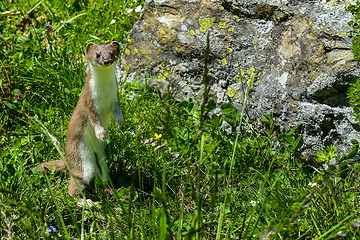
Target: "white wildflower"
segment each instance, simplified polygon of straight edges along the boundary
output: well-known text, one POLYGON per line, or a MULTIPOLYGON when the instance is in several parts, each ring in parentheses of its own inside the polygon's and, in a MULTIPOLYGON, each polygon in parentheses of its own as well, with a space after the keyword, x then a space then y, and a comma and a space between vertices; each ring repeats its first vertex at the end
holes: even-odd
POLYGON ((318 185, 318 183, 311 183, 311 181, 308 185, 308 186, 313 187, 317 187, 318 185))
POLYGON ((129 8, 127 11, 128 14, 129 12, 129 14, 133 12, 133 9, 129 8))
POLYGON ((110 23, 110 24, 114 24, 116 20, 114 19, 112 19, 110 23))
POLYGON ((251 200, 250 203, 251 206, 256 206, 257 202, 258 203, 260 202, 258 201, 251 200))
POLYGON ((137 13, 141 11, 142 10, 142 6, 140 5, 135 8, 135 12, 137 12, 137 13))

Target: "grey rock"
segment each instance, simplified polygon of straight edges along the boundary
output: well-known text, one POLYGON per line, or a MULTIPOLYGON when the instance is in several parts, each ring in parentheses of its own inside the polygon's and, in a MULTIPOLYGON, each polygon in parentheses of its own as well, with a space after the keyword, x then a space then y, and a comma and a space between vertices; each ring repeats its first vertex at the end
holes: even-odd
POLYGON ((140 17, 130 33, 128 42, 121 59, 121 78, 127 75, 127 80, 152 75, 156 80, 169 82, 163 86, 168 86, 175 96, 182 98, 199 98, 201 94, 206 40, 206 32, 210 32, 210 45, 211 57, 209 62, 211 85, 211 97, 215 99, 219 105, 228 101, 228 95, 240 107, 244 96, 241 89, 246 85, 235 80, 241 69, 246 70, 253 67, 262 73, 251 94, 248 109, 250 119, 255 126, 259 123, 262 115, 273 111, 279 126, 285 131, 301 124, 306 148, 310 151, 323 149, 332 143, 345 155, 351 148, 350 139, 360 139, 360 129, 353 116, 347 100, 346 93, 351 83, 359 74, 359 67, 351 51, 352 40, 346 36, 349 31, 348 22, 353 18, 351 14, 345 11, 344 7, 355 1, 321 0, 225 0, 221 1, 179 0, 148 0, 140 17))

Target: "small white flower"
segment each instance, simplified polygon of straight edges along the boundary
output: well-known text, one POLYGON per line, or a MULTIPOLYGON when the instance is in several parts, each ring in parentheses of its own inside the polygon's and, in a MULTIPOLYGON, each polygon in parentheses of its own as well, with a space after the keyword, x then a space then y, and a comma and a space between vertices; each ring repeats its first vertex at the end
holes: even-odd
POLYGON ((133 11, 133 9, 129 8, 127 11, 127 13, 132 13, 133 11))
POLYGON ((114 19, 112 19, 110 23, 110 24, 114 24, 116 20, 114 19))
POLYGON ((257 202, 258 203, 260 202, 258 201, 251 200, 250 203, 251 206, 256 206, 257 202))
POLYGON ((318 185, 318 183, 311 183, 311 181, 308 185, 308 186, 313 187, 317 187, 318 185))
POLYGON ((135 12, 137 12, 137 13, 141 11, 142 10, 142 6, 140 5, 135 8, 135 12))

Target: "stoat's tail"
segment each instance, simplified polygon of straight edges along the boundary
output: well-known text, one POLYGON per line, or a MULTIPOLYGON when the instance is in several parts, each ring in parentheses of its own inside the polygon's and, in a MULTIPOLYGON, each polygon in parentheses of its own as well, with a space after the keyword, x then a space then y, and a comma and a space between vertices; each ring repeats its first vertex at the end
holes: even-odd
POLYGON ((39 171, 43 172, 47 172, 49 170, 51 171, 54 167, 55 165, 55 171, 59 171, 64 172, 67 170, 66 167, 65 162, 62 160, 53 160, 55 161, 45 162, 40 164, 35 167, 37 167, 39 171))

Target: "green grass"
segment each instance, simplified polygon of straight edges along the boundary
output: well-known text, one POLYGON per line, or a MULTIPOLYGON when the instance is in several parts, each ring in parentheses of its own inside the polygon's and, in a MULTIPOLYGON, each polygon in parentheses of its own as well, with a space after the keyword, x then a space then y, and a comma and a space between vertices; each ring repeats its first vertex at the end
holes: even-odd
MULTIPOLYGON (((138 17, 138 13, 127 14, 127 8, 134 8, 144 2, 130 1, 33 1, 1 2, 0 12, 11 11, 0 15, 1 25, 0 58, 0 239, 233 239, 358 239, 360 223, 359 214, 360 204, 359 163, 351 161, 358 153, 359 143, 354 139, 352 149, 347 156, 340 156, 331 145, 322 151, 304 156, 300 152, 307 147, 302 145, 301 126, 285 133, 278 130, 273 114, 262 116, 263 127, 256 131, 243 115, 243 109, 237 109, 230 101, 222 105, 220 114, 214 114, 215 101, 207 96, 180 101, 166 95, 161 98, 157 90, 150 86, 150 79, 141 79, 127 84, 123 78, 119 94, 125 121, 121 132, 112 124, 109 130, 107 153, 114 194, 109 197, 102 195, 102 183, 97 181, 86 194, 97 203, 93 208, 79 208, 76 201, 67 194, 67 174, 55 173, 41 174, 33 168, 38 163, 61 158, 66 140, 66 128, 71 114, 79 97, 85 76, 84 61, 84 50, 86 43, 116 40, 125 44, 127 34, 138 17), (338 166, 330 166, 325 170, 322 166, 334 159, 338 161, 338 166), (53 26, 51 32, 42 27, 49 23, 53 26), (115 24, 110 24, 112 19, 116 19, 115 24)), ((244 71, 238 69, 246 92, 251 89, 252 84, 243 80, 255 80, 257 76, 255 69, 244 71)), ((206 94, 207 82, 204 73, 204 89, 206 94)))
MULTIPOLYGON (((358 61, 360 61, 360 27, 359 23, 360 17, 360 3, 358 0, 357 3, 353 5, 350 5, 346 10, 353 14, 354 20, 350 21, 349 24, 351 28, 350 34, 349 35, 353 38, 352 47, 352 51, 354 55, 354 58, 358 61)), ((349 89, 348 93, 347 93, 349 101, 350 106, 353 108, 354 112, 354 117, 355 115, 357 121, 360 123, 360 77, 358 77, 358 78, 354 80, 352 85, 349 89)))

